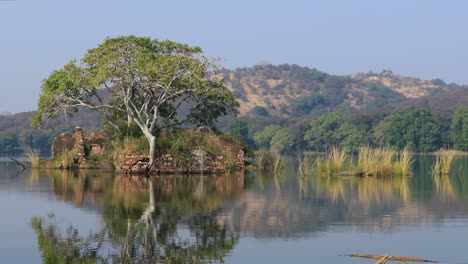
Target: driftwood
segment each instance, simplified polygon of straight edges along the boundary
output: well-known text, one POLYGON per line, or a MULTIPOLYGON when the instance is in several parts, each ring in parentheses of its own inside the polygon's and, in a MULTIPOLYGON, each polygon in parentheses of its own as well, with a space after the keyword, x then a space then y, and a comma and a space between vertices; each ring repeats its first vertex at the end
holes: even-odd
POLYGON ((429 260, 416 258, 400 256, 379 255, 361 254, 349 254, 351 255, 346 255, 348 256, 358 258, 364 258, 377 260, 378 261, 374 264, 383 264, 387 262, 388 261, 411 262, 426 263, 440 263, 437 261, 429 260))
POLYGON ((22 171, 24 171, 26 168, 24 164, 16 159, 12 157, 9 157, 12 161, 16 162, 17 169, 19 172, 19 168, 20 166, 22 167, 22 171))
POLYGON ((364 177, 365 175, 365 173, 363 172, 341 172, 333 174, 333 176, 344 177, 364 177))

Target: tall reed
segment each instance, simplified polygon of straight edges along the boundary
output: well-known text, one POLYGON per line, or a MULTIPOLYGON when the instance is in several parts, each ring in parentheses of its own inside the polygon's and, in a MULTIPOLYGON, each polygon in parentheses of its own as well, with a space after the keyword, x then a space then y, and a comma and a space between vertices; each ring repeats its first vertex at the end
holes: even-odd
POLYGON ((363 146, 359 148, 358 163, 356 169, 363 172, 368 175, 375 176, 388 176, 394 174, 394 162, 396 155, 396 150, 390 147, 371 148, 368 146, 363 146))
POLYGON ((457 151, 448 149, 440 149, 439 151, 435 152, 435 161, 433 167, 433 174, 438 175, 449 175, 455 159, 457 154, 457 151))
POLYGON ((283 166, 284 158, 282 155, 278 154, 276 154, 274 162, 273 171, 276 174, 274 175, 279 174, 283 166))
POLYGON ((34 168, 39 168, 39 150, 37 149, 30 148, 26 148, 25 153, 31 164, 31 167, 34 168))
POLYGON ((324 173, 330 176, 334 173, 336 173, 342 171, 345 167, 345 163, 347 159, 347 153, 345 149, 341 149, 335 146, 334 146, 326 153, 324 158, 318 158, 316 164, 317 167, 319 172, 324 173))
POLYGON ((399 167, 400 174, 404 176, 409 175, 410 173, 410 169, 411 165, 413 162, 412 152, 411 151, 408 147, 404 147, 403 150, 401 150, 399 154, 399 158, 397 166, 399 167))
POLYGON ((303 177, 312 175, 317 161, 313 161, 310 157, 309 155, 304 155, 303 159, 299 153, 298 158, 298 171, 299 175, 303 176, 303 177))

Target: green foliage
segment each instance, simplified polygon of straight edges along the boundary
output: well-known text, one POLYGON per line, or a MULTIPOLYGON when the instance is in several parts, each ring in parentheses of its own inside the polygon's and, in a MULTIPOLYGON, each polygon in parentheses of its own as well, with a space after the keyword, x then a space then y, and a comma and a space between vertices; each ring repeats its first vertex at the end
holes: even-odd
POLYGON ((29 129, 21 133, 21 137, 23 140, 25 145, 29 147, 30 148, 37 150, 41 153, 49 153, 50 151, 50 146, 52 138, 54 134, 54 133, 47 132, 43 130, 35 129, 29 129))
POLYGON ((343 117, 338 113, 334 112, 330 112, 324 114, 319 117, 312 120, 310 124, 310 128, 305 132, 304 138, 312 149, 323 151, 327 149, 331 146, 338 146, 345 148, 349 151, 356 151, 360 145, 364 142, 363 132, 359 130, 359 128, 348 120, 343 117))
POLYGON ((269 125, 262 130, 254 134, 254 140, 257 145, 261 148, 268 150, 270 148, 270 144, 272 139, 275 135, 277 131, 281 129, 281 125, 269 125))
POLYGON ((294 143, 294 140, 290 129, 279 125, 270 125, 265 127, 262 131, 255 133, 254 138, 255 143, 261 148, 267 150, 271 150, 278 153, 283 152, 291 148, 294 143))
POLYGON ((447 84, 442 80, 438 78, 434 78, 436 79, 432 79, 431 82, 432 84, 440 86, 446 86, 447 84))
POLYGON ((162 41, 146 37, 124 36, 115 38, 107 38, 97 47, 89 50, 83 57, 80 63, 72 61, 59 70, 54 71, 43 82, 38 103, 38 112, 33 116, 32 125, 39 126, 47 119, 55 117, 56 113, 63 111, 78 111, 77 105, 101 112, 110 126, 119 131, 123 126, 120 122, 122 115, 127 116, 128 124, 127 129, 119 132, 116 136, 129 134, 133 121, 149 141, 151 161, 155 158, 155 139, 157 134, 163 130, 176 128, 185 123, 214 127, 218 117, 235 112, 238 104, 230 91, 224 86, 223 81, 212 74, 218 67, 213 61, 203 56, 201 48, 166 40, 162 41))
POLYGON ((307 114, 314 110, 315 108, 327 106, 329 105, 331 101, 329 97, 331 97, 330 96, 319 94, 312 94, 314 95, 299 97, 295 99, 294 99, 290 102, 290 106, 292 110, 294 115, 301 114, 307 114))
POLYGON ((263 107, 261 106, 256 106, 252 108, 251 113, 255 115, 263 116, 267 116, 269 115, 268 111, 263 107))
POLYGON ((440 144, 440 129, 438 124, 433 120, 431 112, 427 109, 423 108, 417 108, 400 114, 396 114, 386 117, 378 124, 374 130, 373 135, 377 142, 386 145, 394 146, 401 149, 406 146, 415 151, 422 152, 428 152, 436 150, 440 144))
POLYGON ((66 169, 72 169, 75 165, 75 157, 77 157, 78 153, 77 149, 73 148, 74 149, 64 151, 52 159, 48 161, 49 165, 49 167, 54 168, 58 167, 56 166, 60 166, 66 169))
POLYGON ((20 145, 19 139, 17 134, 12 133, 8 132, 0 132, 0 151, 10 151, 15 149, 19 147, 20 145))
POLYGON ((468 106, 464 106, 462 107, 458 107, 455 112, 452 118, 451 128, 450 126, 452 140, 455 148, 461 150, 468 151, 468 106))
POLYGON ((291 148, 294 143, 294 140, 291 133, 290 129, 285 127, 281 127, 283 128, 278 129, 275 133, 271 139, 270 144, 270 149, 273 151, 278 153, 283 152, 291 148))

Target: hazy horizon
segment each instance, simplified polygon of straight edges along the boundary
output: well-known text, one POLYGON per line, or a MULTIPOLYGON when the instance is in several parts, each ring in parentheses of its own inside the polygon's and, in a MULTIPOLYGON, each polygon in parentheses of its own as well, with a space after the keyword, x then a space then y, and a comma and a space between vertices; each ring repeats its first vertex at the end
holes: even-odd
POLYGON ((126 35, 148 36, 152 38, 167 39, 202 47, 207 56, 222 57, 221 64, 225 68, 249 67, 265 60, 273 64, 296 64, 318 69, 331 74, 344 75, 362 72, 390 70, 399 75, 427 79, 439 78, 448 83, 468 84, 468 77, 465 72, 468 67, 468 17, 464 14, 468 7, 468 1, 405 1, 399 0, 385 3, 368 0, 347 2, 335 1, 247 1, 225 2, 214 1, 192 2, 181 1, 159 2, 142 1, 137 3, 118 1, 84 1, 76 2, 18 0, 14 1, 0 1, 0 16, 2 38, 0 68, 2 75, 0 86, 1 97, 0 112, 21 112, 35 110, 42 80, 72 59, 80 59, 87 50, 96 46, 107 37, 126 35))

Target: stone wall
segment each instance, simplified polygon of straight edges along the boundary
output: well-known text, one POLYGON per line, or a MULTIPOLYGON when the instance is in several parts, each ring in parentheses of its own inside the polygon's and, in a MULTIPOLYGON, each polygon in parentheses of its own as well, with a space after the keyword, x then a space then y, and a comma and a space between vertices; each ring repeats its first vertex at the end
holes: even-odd
POLYGON ((138 174, 221 174, 225 172, 226 168, 224 157, 224 155, 220 155, 212 156, 201 150, 193 150, 191 158, 186 165, 178 166, 175 162, 174 156, 170 154, 164 154, 159 156, 154 162, 153 166, 150 166, 148 155, 136 154, 128 154, 117 157, 115 165, 117 173, 138 174))
MULTIPOLYGON (((220 153, 210 154, 201 149, 194 149, 188 159, 182 164, 176 164, 176 158, 170 154, 161 154, 151 166, 149 163, 149 157, 147 154, 125 153, 117 155, 114 159, 114 165, 117 173, 135 174, 221 174, 225 172, 228 167, 234 166, 238 168, 244 168, 244 151, 242 145, 237 141, 215 135, 206 134, 207 138, 211 143, 221 147, 220 153)), ((73 168, 99 168, 100 165, 92 164, 88 161, 89 154, 98 155, 106 154, 106 143, 107 139, 103 131, 96 131, 86 135, 80 127, 76 127, 73 135, 69 133, 64 133, 54 139, 52 143, 52 158, 55 159, 62 153, 75 149, 77 153, 73 160, 73 168)), ((54 166, 61 167, 60 163, 54 166)))

